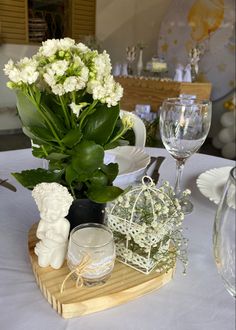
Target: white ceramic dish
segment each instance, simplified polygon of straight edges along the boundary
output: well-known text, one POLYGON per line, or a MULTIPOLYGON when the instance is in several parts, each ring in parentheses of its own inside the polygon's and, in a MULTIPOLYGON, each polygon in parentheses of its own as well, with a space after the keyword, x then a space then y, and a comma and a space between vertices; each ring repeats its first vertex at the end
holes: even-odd
POLYGON ((196 182, 199 189, 201 193, 211 201, 212 201, 216 204, 218 204, 220 200, 221 195, 223 191, 224 186, 229 176, 229 172, 233 168, 228 166, 227 167, 215 168, 207 171, 199 175, 196 182))
POLYGON ((119 173, 117 177, 114 181, 113 184, 124 189, 145 173, 145 170, 150 161, 150 156, 146 154, 143 148, 132 146, 122 146, 106 151, 105 153, 105 157, 109 162, 113 162, 118 163, 119 167, 119 173))

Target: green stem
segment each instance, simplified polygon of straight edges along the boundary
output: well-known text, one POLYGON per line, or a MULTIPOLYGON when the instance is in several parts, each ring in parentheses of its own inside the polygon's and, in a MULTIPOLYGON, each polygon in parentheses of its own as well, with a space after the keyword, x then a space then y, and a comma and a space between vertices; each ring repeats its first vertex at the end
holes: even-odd
POLYGON ((46 156, 48 156, 48 154, 45 148, 44 149, 44 145, 41 145, 43 151, 46 156))
POLYGON ((110 142, 109 140, 109 144, 114 142, 120 138, 126 133, 128 129, 124 128, 123 129, 117 136, 115 136, 110 142))
POLYGON ((41 109, 37 102, 36 101, 33 94, 32 93, 30 89, 28 89, 28 92, 30 93, 26 94, 29 98, 36 107, 40 113, 51 130, 58 143, 62 148, 63 146, 55 130, 54 129, 54 128, 50 121, 41 109))
MULTIPOLYGON (((77 124, 77 120, 75 119, 76 117, 73 112, 74 111, 70 111, 71 123, 73 128, 76 128, 77 124)), ((72 96, 72 103, 73 101, 76 105, 76 95, 74 90, 71 94, 72 96)))
POLYGON ((95 100, 93 102, 87 109, 83 110, 83 112, 81 114, 80 118, 80 122, 79 126, 81 130, 82 129, 82 125, 85 119, 92 111, 98 102, 99 101, 95 100))
POLYGON ((63 111, 65 118, 67 128, 70 129, 70 123, 66 107, 63 101, 63 99, 60 95, 59 98, 63 111))
POLYGON ((71 193, 74 199, 76 199, 74 188, 70 185, 70 187, 71 193))

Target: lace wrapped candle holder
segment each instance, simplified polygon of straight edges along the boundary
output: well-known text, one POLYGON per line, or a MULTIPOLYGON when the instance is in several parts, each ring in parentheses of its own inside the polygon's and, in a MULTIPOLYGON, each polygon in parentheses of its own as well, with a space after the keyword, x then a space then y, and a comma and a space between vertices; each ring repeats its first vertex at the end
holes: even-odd
POLYGON ((85 223, 74 228, 71 232, 69 242, 67 257, 67 265, 71 272, 68 276, 72 275, 75 280, 82 285, 89 286, 104 284, 110 276, 114 266, 115 258, 115 246, 113 240, 113 235, 110 229, 101 224, 95 223, 85 223))
POLYGON ((183 263, 185 267, 187 263, 186 240, 182 234, 182 224, 184 217, 178 200, 175 196, 173 189, 167 182, 160 188, 157 188, 151 178, 143 176, 142 183, 133 187, 113 202, 108 205, 106 210, 107 216, 107 224, 113 232, 114 239, 116 246, 116 254, 118 260, 135 269, 145 274, 149 274, 154 269, 161 273, 167 271, 175 266, 177 256, 183 263))

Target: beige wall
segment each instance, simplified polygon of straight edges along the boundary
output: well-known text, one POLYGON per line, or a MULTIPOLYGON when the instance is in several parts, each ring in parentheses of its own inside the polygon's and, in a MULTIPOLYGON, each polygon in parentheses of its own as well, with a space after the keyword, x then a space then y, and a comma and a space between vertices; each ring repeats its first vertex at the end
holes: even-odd
MULTIPOLYGON (((161 22, 171 4, 172 0, 97 0, 96 33, 102 44, 102 48, 106 49, 111 56, 113 65, 117 62, 123 63, 126 60, 125 51, 126 46, 136 45, 140 41, 145 42, 147 46, 144 50, 144 63, 151 59, 151 57, 157 53, 157 43, 159 32, 161 22)), ((0 130, 6 128, 15 128, 18 124, 17 119, 7 115, 5 111, 7 107, 15 107, 15 94, 6 87, 6 83, 7 79, 2 70, 9 58, 16 60, 25 56, 31 56, 36 50, 36 46, 2 44, 0 47, 0 130)), ((219 120, 220 116, 224 111, 221 101, 214 105, 212 128, 215 131, 210 135, 214 136, 219 129, 219 120)))
POLYGON ((162 19, 166 12, 172 0, 97 0, 96 31, 97 38, 101 41, 102 48, 107 50, 111 57, 112 63, 120 62, 121 63, 125 62, 125 47, 136 45, 140 42, 144 42, 146 45, 143 58, 145 64, 152 56, 157 54, 157 43, 160 26, 162 19))
MULTIPOLYGON (((117 62, 123 63, 126 60, 125 55, 125 48, 128 46, 137 45, 138 42, 145 42, 147 46, 144 50, 144 63, 151 59, 152 56, 156 54, 157 50, 157 42, 159 30, 162 18, 166 11, 171 0, 97 0, 96 17, 96 30, 98 39, 102 42, 102 49, 106 49, 111 56, 113 65, 117 62)), ((30 56, 35 52, 37 47, 26 45, 1 44, 0 49, 0 130, 5 129, 11 129, 21 126, 14 115, 14 120, 6 111, 8 107, 15 107, 15 93, 9 90, 6 86, 7 79, 3 72, 3 68, 9 58, 17 60, 25 56, 30 56)))

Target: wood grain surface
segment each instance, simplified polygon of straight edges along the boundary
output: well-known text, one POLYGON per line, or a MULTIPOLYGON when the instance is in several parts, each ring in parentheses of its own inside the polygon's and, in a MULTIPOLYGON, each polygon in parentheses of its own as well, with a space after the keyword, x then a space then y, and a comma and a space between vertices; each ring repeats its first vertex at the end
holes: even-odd
POLYGON ((60 287, 69 270, 65 262, 61 269, 55 270, 50 267, 43 268, 38 265, 37 258, 34 252, 34 248, 37 241, 36 234, 37 224, 34 224, 30 230, 28 236, 28 249, 33 271, 38 285, 45 298, 62 317, 67 319, 92 313, 104 310, 132 300, 154 290, 158 289, 167 283, 172 279, 174 272, 173 268, 167 273, 159 274, 155 271, 148 275, 145 275, 117 261, 111 276, 105 284, 101 286, 89 287, 83 287, 76 289, 74 280, 70 279, 67 281, 63 294, 60 293, 60 287))
POLYGON ((145 78, 141 79, 138 77, 133 77, 129 76, 125 77, 119 76, 114 79, 121 84, 124 89, 124 93, 121 102, 121 109, 129 111, 134 111, 137 104, 149 104, 152 111, 156 112, 159 108, 164 99, 173 97, 177 97, 181 94, 187 94, 196 95, 200 99, 210 99, 212 86, 211 83, 184 83, 172 81, 161 81, 157 79, 145 78))

